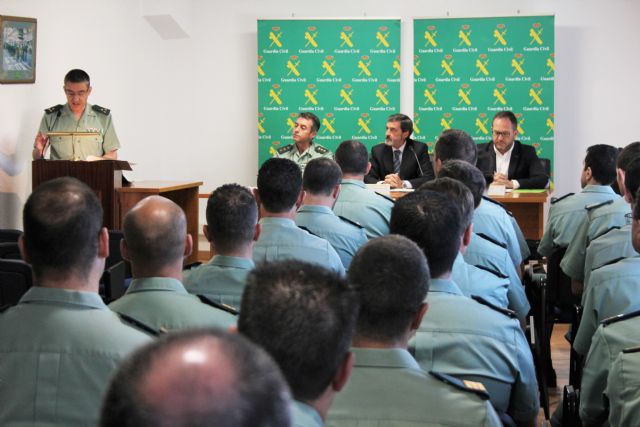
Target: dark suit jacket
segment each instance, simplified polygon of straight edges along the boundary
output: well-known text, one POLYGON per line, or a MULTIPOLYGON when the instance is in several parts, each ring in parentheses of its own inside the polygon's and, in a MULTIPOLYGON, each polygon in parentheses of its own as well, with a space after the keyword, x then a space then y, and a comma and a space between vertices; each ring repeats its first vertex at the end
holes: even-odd
MULTIPOLYGON (((519 183, 521 188, 526 189, 531 189, 536 188, 541 189, 546 187, 549 179, 544 165, 541 160, 537 157, 534 147, 524 144, 516 140, 512 152, 508 170, 508 180, 516 179, 519 183)), ((493 180, 493 175, 496 169, 496 156, 493 142, 478 144, 478 157, 477 166, 483 173, 489 185, 493 180)))
MULTIPOLYGON (((406 180, 410 182, 413 188, 417 188, 423 183, 433 179, 434 175, 433 167, 430 160, 426 144, 408 138, 403 152, 399 175, 402 180, 406 180), (416 157, 420 164, 419 166, 416 157)), ((374 183, 384 180, 385 176, 394 172, 393 167, 393 156, 392 147, 382 143, 372 147, 370 161, 372 166, 369 174, 365 176, 365 183, 374 183)))

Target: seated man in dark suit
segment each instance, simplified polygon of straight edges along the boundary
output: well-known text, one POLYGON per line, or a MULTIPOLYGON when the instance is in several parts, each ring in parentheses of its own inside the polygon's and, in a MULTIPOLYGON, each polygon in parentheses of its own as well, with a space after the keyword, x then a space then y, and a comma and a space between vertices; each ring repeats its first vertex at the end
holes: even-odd
POLYGON ((374 146, 371 151, 371 169, 365 177, 365 183, 375 183, 381 181, 390 184, 391 188, 416 188, 435 177, 426 144, 409 138, 413 130, 412 120, 404 114, 395 114, 388 117, 386 127, 385 142, 374 146))
POLYGON ((492 124, 493 142, 478 144, 478 157, 477 166, 484 174, 488 184, 494 183, 504 185, 508 188, 518 189, 545 188, 549 179, 548 175, 543 164, 537 156, 534 147, 523 144, 515 139, 518 133, 516 116, 510 111, 501 111, 494 116, 492 124))

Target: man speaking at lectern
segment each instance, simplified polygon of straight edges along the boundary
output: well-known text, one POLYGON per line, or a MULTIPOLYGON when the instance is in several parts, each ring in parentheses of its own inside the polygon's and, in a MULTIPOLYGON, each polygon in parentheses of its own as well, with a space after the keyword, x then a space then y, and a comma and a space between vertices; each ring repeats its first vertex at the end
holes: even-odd
POLYGON ((385 142, 372 147, 370 160, 371 166, 370 172, 365 177, 365 183, 375 183, 382 181, 394 188, 417 188, 423 183, 434 178, 433 168, 428 153, 427 144, 410 139, 413 128, 412 120, 404 114, 395 114, 388 117, 386 127, 385 142))
POLYGON ((89 76, 84 70, 74 69, 65 74, 63 89, 68 102, 64 105, 57 105, 45 110, 34 144, 32 155, 34 159, 43 159, 47 146, 51 145, 50 156, 51 160, 96 160, 100 158, 109 159, 117 159, 117 151, 120 145, 114 129, 109 109, 86 103, 92 90, 89 76))

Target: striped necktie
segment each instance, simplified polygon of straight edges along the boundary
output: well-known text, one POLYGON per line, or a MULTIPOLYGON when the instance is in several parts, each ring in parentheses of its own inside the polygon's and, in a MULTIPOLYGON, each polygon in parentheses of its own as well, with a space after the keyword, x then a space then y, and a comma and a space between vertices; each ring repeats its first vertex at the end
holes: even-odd
POLYGON ((400 172, 401 156, 402 152, 399 150, 394 150, 393 152, 394 156, 393 163, 394 173, 398 174, 400 172))

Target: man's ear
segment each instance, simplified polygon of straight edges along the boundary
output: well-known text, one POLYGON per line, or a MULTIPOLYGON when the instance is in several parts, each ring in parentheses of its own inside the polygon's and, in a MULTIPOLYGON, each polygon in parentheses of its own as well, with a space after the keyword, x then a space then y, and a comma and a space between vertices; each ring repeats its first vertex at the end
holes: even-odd
POLYGON ((122 258, 126 261, 131 262, 131 259, 128 252, 128 247, 125 239, 123 237, 120 241, 120 250, 122 258))
POLYGON ((185 239, 184 249, 184 253, 183 254, 185 258, 191 255, 192 254, 193 246, 193 240, 191 234, 187 233, 185 239))
POLYGON ((253 241, 256 242, 257 242, 261 233, 261 224, 259 223, 257 223, 254 230, 253 241))
POLYGON ((332 192, 332 197, 333 199, 337 199, 339 195, 341 187, 340 184, 337 184, 334 188, 332 192))
POLYGON ((332 387, 334 391, 338 392, 344 388, 348 381, 351 375, 355 358, 354 354, 349 351, 345 356, 336 373, 332 382, 332 387))
POLYGON ((208 226, 207 224, 204 224, 202 229, 203 233, 208 242, 209 240, 210 243, 211 239, 209 235, 209 231, 208 226))
POLYGON ((301 189, 298 197, 296 201, 295 205, 296 211, 303 203, 304 198, 305 194, 305 191, 301 189))
POLYGON ((99 234, 98 257, 106 259, 109 255, 109 236, 108 231, 106 227, 102 227, 99 234))
POLYGON ((21 256, 21 257, 25 262, 30 264, 31 263, 29 255, 25 247, 24 238, 24 233, 19 236, 18 243, 19 249, 21 256))
POLYGON ((412 332, 417 330, 421 324, 424 316, 426 313, 428 309, 428 303, 424 302, 423 302, 420 307, 418 311, 411 324, 411 330, 412 332))

